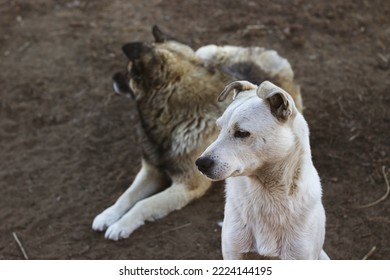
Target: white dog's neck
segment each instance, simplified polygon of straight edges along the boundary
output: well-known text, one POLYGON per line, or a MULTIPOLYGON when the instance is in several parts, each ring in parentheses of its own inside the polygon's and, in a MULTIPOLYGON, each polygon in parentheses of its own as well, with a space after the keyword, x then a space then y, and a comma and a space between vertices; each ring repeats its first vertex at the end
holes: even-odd
POLYGON ((300 178, 302 173, 303 163, 305 159, 304 151, 302 146, 297 139, 296 143, 286 156, 280 159, 272 159, 272 161, 267 162, 256 171, 256 173, 251 176, 249 176, 251 180, 257 181, 262 187, 271 192, 279 192, 283 190, 283 193, 287 192, 289 195, 293 195, 297 190, 298 186, 298 182, 300 178))

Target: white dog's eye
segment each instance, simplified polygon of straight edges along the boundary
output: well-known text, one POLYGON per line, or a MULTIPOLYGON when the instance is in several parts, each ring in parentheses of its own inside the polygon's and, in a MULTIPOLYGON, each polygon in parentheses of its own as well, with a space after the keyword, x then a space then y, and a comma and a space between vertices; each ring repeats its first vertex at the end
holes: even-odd
POLYGON ((238 130, 234 132, 234 137, 237 138, 246 138, 250 136, 250 132, 242 130, 238 130))

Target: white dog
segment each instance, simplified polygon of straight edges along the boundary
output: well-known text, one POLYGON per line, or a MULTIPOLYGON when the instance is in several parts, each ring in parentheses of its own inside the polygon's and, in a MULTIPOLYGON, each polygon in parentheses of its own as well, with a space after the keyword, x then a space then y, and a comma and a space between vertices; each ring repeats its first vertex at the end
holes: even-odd
POLYGON ((226 196, 225 215, 222 230, 222 251, 224 259, 244 259, 255 254, 258 257, 266 259, 330 259, 322 249, 325 235, 325 213, 321 200, 322 192, 319 176, 312 162, 309 141, 309 129, 304 117, 298 111, 291 97, 286 91, 265 80, 259 87, 245 81, 236 81, 226 86, 218 99, 222 102, 231 91, 235 92, 234 101, 217 121, 217 125, 221 128, 220 134, 215 142, 211 144, 196 162, 199 170, 210 179, 214 181, 226 179, 226 196))

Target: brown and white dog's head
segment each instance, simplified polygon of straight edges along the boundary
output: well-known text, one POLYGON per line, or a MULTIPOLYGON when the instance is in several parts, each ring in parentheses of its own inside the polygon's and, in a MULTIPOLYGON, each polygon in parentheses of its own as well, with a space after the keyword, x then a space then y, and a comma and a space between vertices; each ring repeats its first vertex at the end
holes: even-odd
POLYGON ((234 91, 236 97, 216 123, 220 128, 220 133, 218 137, 204 152, 196 162, 199 170, 210 179, 215 181, 222 180, 232 176, 249 176, 254 174, 265 165, 282 157, 295 146, 297 134, 294 130, 299 129, 292 123, 298 114, 304 122, 303 131, 306 123, 296 108, 292 98, 286 91, 265 80, 259 87, 246 81, 236 81, 226 86, 224 90, 219 97, 220 101, 224 100, 230 92, 234 91))
POLYGON ((184 74, 181 72, 185 69, 186 63, 202 64, 192 48, 176 40, 170 36, 164 33, 155 25, 152 30, 155 41, 153 43, 139 42, 127 43, 122 48, 123 52, 129 60, 127 71, 123 72, 118 72, 113 75, 113 88, 116 93, 123 95, 130 95, 136 98, 138 94, 146 93, 151 89, 157 88, 168 81, 173 82, 184 74))

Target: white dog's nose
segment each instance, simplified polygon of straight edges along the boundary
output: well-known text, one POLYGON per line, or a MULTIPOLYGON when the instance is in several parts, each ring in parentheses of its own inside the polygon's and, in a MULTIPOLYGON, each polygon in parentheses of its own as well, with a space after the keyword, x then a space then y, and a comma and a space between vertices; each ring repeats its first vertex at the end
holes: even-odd
POLYGON ((197 159, 195 163, 197 166, 200 172, 207 174, 210 169, 214 164, 214 161, 208 157, 201 157, 197 159))

